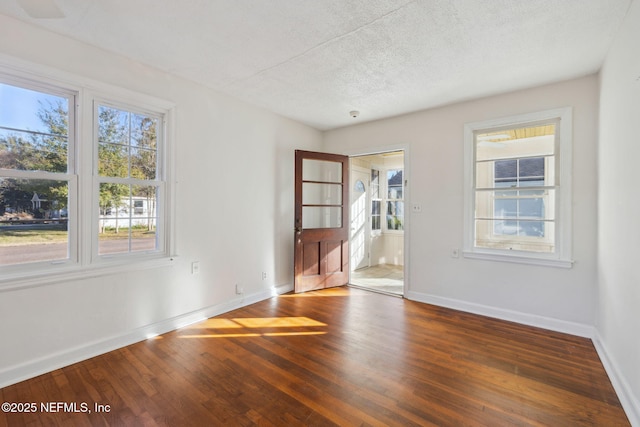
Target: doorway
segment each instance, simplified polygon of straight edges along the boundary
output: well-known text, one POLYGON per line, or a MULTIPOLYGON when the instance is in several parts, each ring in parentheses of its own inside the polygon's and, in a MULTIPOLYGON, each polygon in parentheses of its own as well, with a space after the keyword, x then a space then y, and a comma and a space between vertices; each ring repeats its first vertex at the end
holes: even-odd
POLYGON ((378 292, 400 296, 404 296, 404 246, 405 204, 404 149, 382 153, 350 157, 350 200, 350 285, 378 292))

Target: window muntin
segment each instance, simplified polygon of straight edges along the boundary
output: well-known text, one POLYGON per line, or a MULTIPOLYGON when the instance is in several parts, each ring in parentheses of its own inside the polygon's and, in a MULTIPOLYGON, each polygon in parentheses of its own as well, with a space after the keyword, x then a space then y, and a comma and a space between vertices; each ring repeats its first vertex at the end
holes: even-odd
POLYGON ((136 252, 151 252, 163 250, 157 227, 159 199, 164 187, 164 183, 160 175, 161 170, 158 166, 158 151, 162 143, 161 116, 157 114, 136 112, 126 108, 97 103, 95 111, 95 119, 97 130, 97 169, 99 194, 98 227, 98 255, 124 254, 136 252))
POLYGON ((27 82, 16 82, 3 79, 0 83, 0 254, 0 266, 7 266, 43 262, 61 262, 70 260, 76 251, 69 233, 69 221, 74 222, 75 187, 73 137, 73 127, 75 115, 75 93, 44 85, 35 86, 27 82))

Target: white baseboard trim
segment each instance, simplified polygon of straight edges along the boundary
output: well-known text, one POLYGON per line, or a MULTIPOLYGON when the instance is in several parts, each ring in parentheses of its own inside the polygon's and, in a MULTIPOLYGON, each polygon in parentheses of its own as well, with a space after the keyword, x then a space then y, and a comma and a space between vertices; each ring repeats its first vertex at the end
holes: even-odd
POLYGON ((171 318, 126 332, 122 334, 92 342, 17 365, 9 367, 0 371, 0 388, 8 386, 70 365, 144 340, 162 334, 193 324, 211 317, 267 299, 279 294, 287 292, 292 289, 293 285, 283 285, 248 295, 240 297, 218 304, 171 318))
POLYGON ((625 379, 623 375, 620 375, 618 370, 612 360, 598 332, 592 340, 596 350, 626 414, 632 426, 636 427, 640 427, 640 400, 634 395, 632 390, 628 383, 625 379))
POLYGON ((509 310, 453 299, 415 292, 410 291, 405 294, 405 298, 416 301, 485 316, 518 323, 582 337, 593 339, 596 330, 593 326, 530 314, 509 310))
POLYGON ((271 294, 274 296, 283 294, 294 290, 294 285, 292 284, 284 284, 286 285, 282 285, 272 288, 272 290, 276 293, 271 294))

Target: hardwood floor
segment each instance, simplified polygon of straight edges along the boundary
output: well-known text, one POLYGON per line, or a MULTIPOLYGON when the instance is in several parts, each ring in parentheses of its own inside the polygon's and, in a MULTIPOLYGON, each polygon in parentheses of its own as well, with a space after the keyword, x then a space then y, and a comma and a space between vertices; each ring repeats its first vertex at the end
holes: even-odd
POLYGON ((339 288, 298 295, 284 295, 243 308, 192 326, 109 353, 0 390, 1 402, 36 402, 38 413, 0 414, 0 426, 74 425, 261 426, 374 426, 378 425, 461 426, 623 426, 629 424, 590 340, 350 288, 339 288), (61 412, 43 412, 40 405, 60 401, 69 407, 51 405, 61 412), (95 412, 95 404, 109 405, 109 412, 95 412), (78 412, 88 408, 92 413, 70 412, 75 402, 78 412))

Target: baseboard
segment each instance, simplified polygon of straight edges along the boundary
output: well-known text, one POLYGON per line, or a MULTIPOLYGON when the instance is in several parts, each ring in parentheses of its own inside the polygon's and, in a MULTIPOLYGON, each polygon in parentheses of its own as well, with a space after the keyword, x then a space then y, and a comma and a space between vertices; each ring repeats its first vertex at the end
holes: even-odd
POLYGON ((602 363, 606 371, 627 416, 632 426, 636 427, 640 427, 640 402, 633 392, 623 375, 621 375, 610 357, 608 352, 599 334, 597 332, 596 335, 592 340, 602 363))
POLYGON ((292 284, 284 284, 286 285, 282 285, 272 288, 273 293, 272 295, 274 296, 283 294, 294 290, 294 285, 292 284))
POLYGON ((405 294, 405 298, 416 301, 426 303, 485 316, 518 323, 582 337, 593 339, 595 335, 595 328, 589 325, 572 322, 514 311, 453 299, 410 291, 405 294))
POLYGON ((288 292, 293 285, 282 285, 231 300, 135 329, 125 333, 96 341, 21 364, 10 367, 0 371, 0 388, 8 386, 70 365, 144 340, 149 338, 175 330, 217 315, 267 299, 278 294, 288 292))

